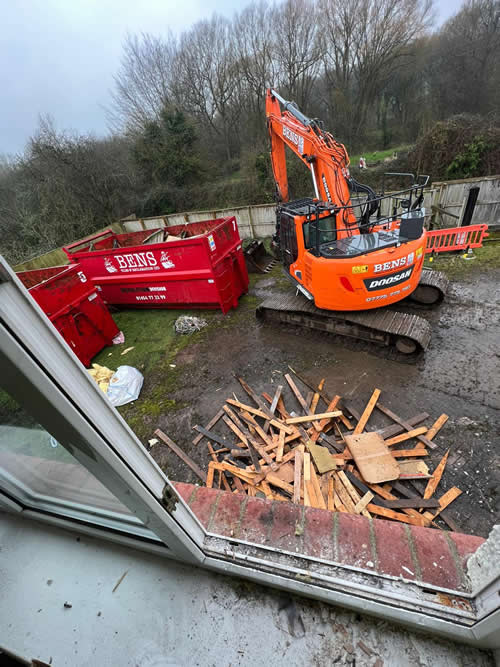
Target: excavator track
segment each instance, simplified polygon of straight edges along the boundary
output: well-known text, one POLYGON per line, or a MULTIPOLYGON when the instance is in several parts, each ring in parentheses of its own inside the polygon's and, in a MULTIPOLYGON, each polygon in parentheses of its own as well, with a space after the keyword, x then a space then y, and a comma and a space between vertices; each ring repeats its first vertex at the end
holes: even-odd
POLYGON ((423 269, 421 275, 417 289, 405 300, 423 307, 433 307, 439 305, 443 300, 447 292, 449 285, 449 280, 445 273, 428 269, 423 269))
POLYGON ((292 293, 286 293, 269 297, 257 307, 256 314, 259 319, 270 321, 277 321, 288 324, 305 327, 373 342, 385 346, 395 346, 401 354, 417 354, 427 348, 431 337, 431 328, 427 320, 414 314, 409 314, 386 308, 364 311, 342 312, 320 309, 301 295, 292 293))

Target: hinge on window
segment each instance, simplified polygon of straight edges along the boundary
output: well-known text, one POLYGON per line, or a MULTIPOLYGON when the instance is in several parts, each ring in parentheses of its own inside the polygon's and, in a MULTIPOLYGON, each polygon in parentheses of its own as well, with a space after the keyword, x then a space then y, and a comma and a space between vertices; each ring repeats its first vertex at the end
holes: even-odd
POLYGON ((4 263, 0 263, 0 283, 4 282, 10 282, 12 279, 7 268, 2 264, 4 263))
POLYGON ((179 501, 179 497, 175 491, 169 485, 165 485, 163 490, 162 497, 162 502, 164 506, 168 512, 173 512, 176 508, 176 506, 179 501))

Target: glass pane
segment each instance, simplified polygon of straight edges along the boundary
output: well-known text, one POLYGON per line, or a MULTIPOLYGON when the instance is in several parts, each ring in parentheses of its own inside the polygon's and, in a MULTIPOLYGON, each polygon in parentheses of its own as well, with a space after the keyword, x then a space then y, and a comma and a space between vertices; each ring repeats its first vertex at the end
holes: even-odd
POLYGON ((129 524, 140 524, 139 520, 117 499, 50 434, 44 429, 5 391, 0 390, 0 489, 26 507, 45 510, 89 519, 100 524, 106 523, 102 519, 106 517, 114 521, 124 521, 129 524))

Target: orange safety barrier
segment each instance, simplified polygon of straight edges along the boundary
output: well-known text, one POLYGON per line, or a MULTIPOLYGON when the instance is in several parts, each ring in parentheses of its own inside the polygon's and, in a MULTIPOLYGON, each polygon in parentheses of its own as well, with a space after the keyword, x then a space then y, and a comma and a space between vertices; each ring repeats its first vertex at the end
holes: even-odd
POLYGON ((435 253, 464 250, 471 248, 482 247, 483 238, 488 236, 487 230, 488 224, 478 224, 465 227, 449 228, 446 229, 427 231, 427 242, 426 253, 435 253))

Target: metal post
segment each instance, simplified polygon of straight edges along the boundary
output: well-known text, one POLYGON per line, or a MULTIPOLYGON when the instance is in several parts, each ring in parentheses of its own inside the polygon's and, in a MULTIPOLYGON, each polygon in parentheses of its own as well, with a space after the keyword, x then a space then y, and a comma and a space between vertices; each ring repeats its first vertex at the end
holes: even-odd
POLYGON ((472 186, 469 191, 467 201, 461 222, 460 221, 460 226, 469 226, 471 223, 480 190, 480 186, 472 186))

